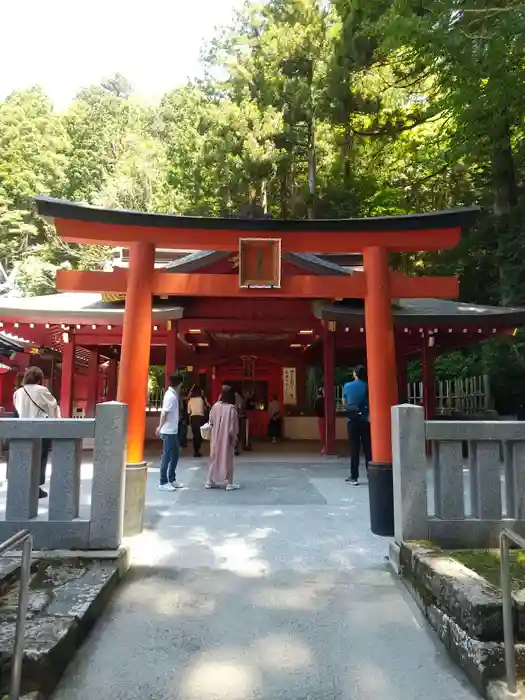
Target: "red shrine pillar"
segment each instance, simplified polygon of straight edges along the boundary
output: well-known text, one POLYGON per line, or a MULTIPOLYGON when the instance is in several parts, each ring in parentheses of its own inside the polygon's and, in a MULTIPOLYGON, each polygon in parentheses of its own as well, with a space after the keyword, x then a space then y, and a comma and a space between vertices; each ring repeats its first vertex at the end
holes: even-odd
POLYGON ((390 279, 387 249, 374 246, 363 249, 363 258, 366 281, 365 314, 367 365, 373 462, 381 464, 392 464, 391 418, 391 407, 397 403, 397 381, 395 347, 391 306, 390 279))
POLYGON ((86 416, 91 418, 95 416, 95 409, 98 399, 99 377, 99 352, 97 347, 96 349, 91 351, 89 355, 87 375, 87 382, 88 388, 86 412, 86 416))
POLYGON ((61 376, 60 399, 60 409, 62 417, 67 418, 72 417, 74 394, 75 358, 75 338, 74 334, 70 334, 69 342, 64 344, 62 352, 62 365, 61 376))
POLYGON ((335 386, 335 322, 326 321, 323 326, 323 353, 324 375, 325 415, 325 441, 324 448, 327 455, 337 455, 336 438, 335 386))
POLYGON ((128 405, 127 458, 129 464, 143 464, 146 420, 146 407, 152 326, 152 298, 155 254, 155 248, 153 244, 141 242, 131 245, 126 293, 120 371, 118 387, 118 400, 128 405))
POLYGON ((176 373, 177 367, 176 349, 177 335, 177 321, 168 321, 168 330, 165 365, 165 389, 168 389, 169 385, 169 376, 176 373))
POLYGON ((110 359, 108 364, 107 375, 107 401, 115 401, 117 396, 118 368, 118 363, 116 359, 110 359))
POLYGON ((433 341, 433 337, 423 336, 422 355, 422 373, 423 395, 423 405, 426 419, 431 420, 435 418, 436 412, 436 385, 435 362, 435 347, 429 343, 433 341))

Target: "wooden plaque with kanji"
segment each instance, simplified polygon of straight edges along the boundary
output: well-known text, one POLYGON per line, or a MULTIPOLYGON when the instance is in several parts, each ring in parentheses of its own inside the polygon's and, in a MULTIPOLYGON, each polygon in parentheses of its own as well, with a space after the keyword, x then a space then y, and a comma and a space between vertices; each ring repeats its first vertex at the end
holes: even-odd
POLYGON ((281 284, 281 239, 274 239, 245 238, 239 240, 239 279, 240 287, 268 287, 279 288, 281 284))

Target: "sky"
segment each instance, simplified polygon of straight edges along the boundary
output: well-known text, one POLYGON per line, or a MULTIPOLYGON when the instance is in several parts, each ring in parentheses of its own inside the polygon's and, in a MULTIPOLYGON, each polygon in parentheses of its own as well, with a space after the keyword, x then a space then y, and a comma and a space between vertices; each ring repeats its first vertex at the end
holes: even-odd
POLYGON ((81 87, 99 82, 104 77, 120 72, 130 81, 136 93, 150 100, 157 100, 161 95, 199 73, 199 56, 202 45, 213 37, 216 26, 230 23, 235 8, 241 8, 244 0, 0 0, 3 32, 0 48, 0 100, 16 89, 22 89, 37 84, 41 85, 59 109, 66 107, 81 87))

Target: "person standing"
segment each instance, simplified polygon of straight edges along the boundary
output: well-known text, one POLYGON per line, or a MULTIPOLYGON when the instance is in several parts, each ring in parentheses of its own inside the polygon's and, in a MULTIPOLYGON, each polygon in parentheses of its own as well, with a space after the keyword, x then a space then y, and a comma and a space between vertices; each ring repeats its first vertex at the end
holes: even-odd
POLYGON ((160 479, 159 490, 173 491, 182 486, 176 482, 176 470, 179 457, 179 392, 184 378, 179 374, 172 374, 169 379, 169 387, 164 396, 159 425, 156 430, 156 435, 162 439, 163 447, 160 468, 160 479))
POLYGON ((268 435, 274 444, 281 438, 282 430, 282 420, 281 407, 276 394, 274 394, 268 408, 269 412, 268 435))
POLYGON ((371 438, 369 417, 368 388, 366 380, 366 372, 364 366, 359 366, 355 368, 353 381, 346 383, 343 389, 343 400, 346 410, 348 435, 350 443, 351 461, 350 476, 345 480, 355 486, 359 485, 359 472, 360 452, 362 447, 367 468, 372 459, 371 452, 371 438))
POLYGON ((179 448, 187 448, 187 438, 189 421, 188 408, 188 398, 186 390, 181 390, 178 395, 179 399, 179 419, 178 432, 179 448))
POLYGON ((190 397, 188 401, 188 410, 189 422, 191 427, 194 452, 194 457, 198 458, 202 456, 200 453, 202 442, 201 427, 205 424, 207 409, 205 400, 202 391, 200 387, 194 386, 190 393, 190 397))
MULTIPOLYGON (((58 403, 49 390, 43 383, 44 379, 43 371, 38 367, 29 367, 25 373, 21 387, 14 392, 13 400, 15 410, 19 418, 26 419, 56 418, 60 416, 58 403)), ((46 480, 46 471, 48 458, 51 447, 51 439, 42 439, 41 452, 39 498, 46 498, 48 494, 42 487, 46 480)))
POLYGON ((247 425, 246 404, 244 398, 239 392, 235 391, 235 406, 237 411, 239 424, 239 432, 235 447, 235 455, 239 456, 241 449, 246 450, 247 448, 246 431, 247 425))
POLYGON ((235 405, 235 392, 231 386, 224 385, 221 394, 220 398, 211 410, 209 420, 211 427, 210 462, 205 488, 210 489, 216 487, 226 480, 226 491, 238 490, 239 486, 233 480, 235 447, 238 438, 239 426, 238 414, 235 405))
POLYGON ((321 454, 325 454, 326 429, 325 408, 325 403, 324 388, 320 387, 315 401, 314 410, 318 420, 318 427, 321 444, 321 454))

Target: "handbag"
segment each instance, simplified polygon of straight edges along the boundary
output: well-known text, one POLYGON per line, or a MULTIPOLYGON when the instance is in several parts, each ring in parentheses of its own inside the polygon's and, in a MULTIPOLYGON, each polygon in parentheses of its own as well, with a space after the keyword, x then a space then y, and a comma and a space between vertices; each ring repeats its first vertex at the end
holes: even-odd
POLYGON ((212 440, 211 439, 212 428, 211 424, 208 422, 206 423, 200 427, 200 431, 202 439, 208 441, 212 440))

